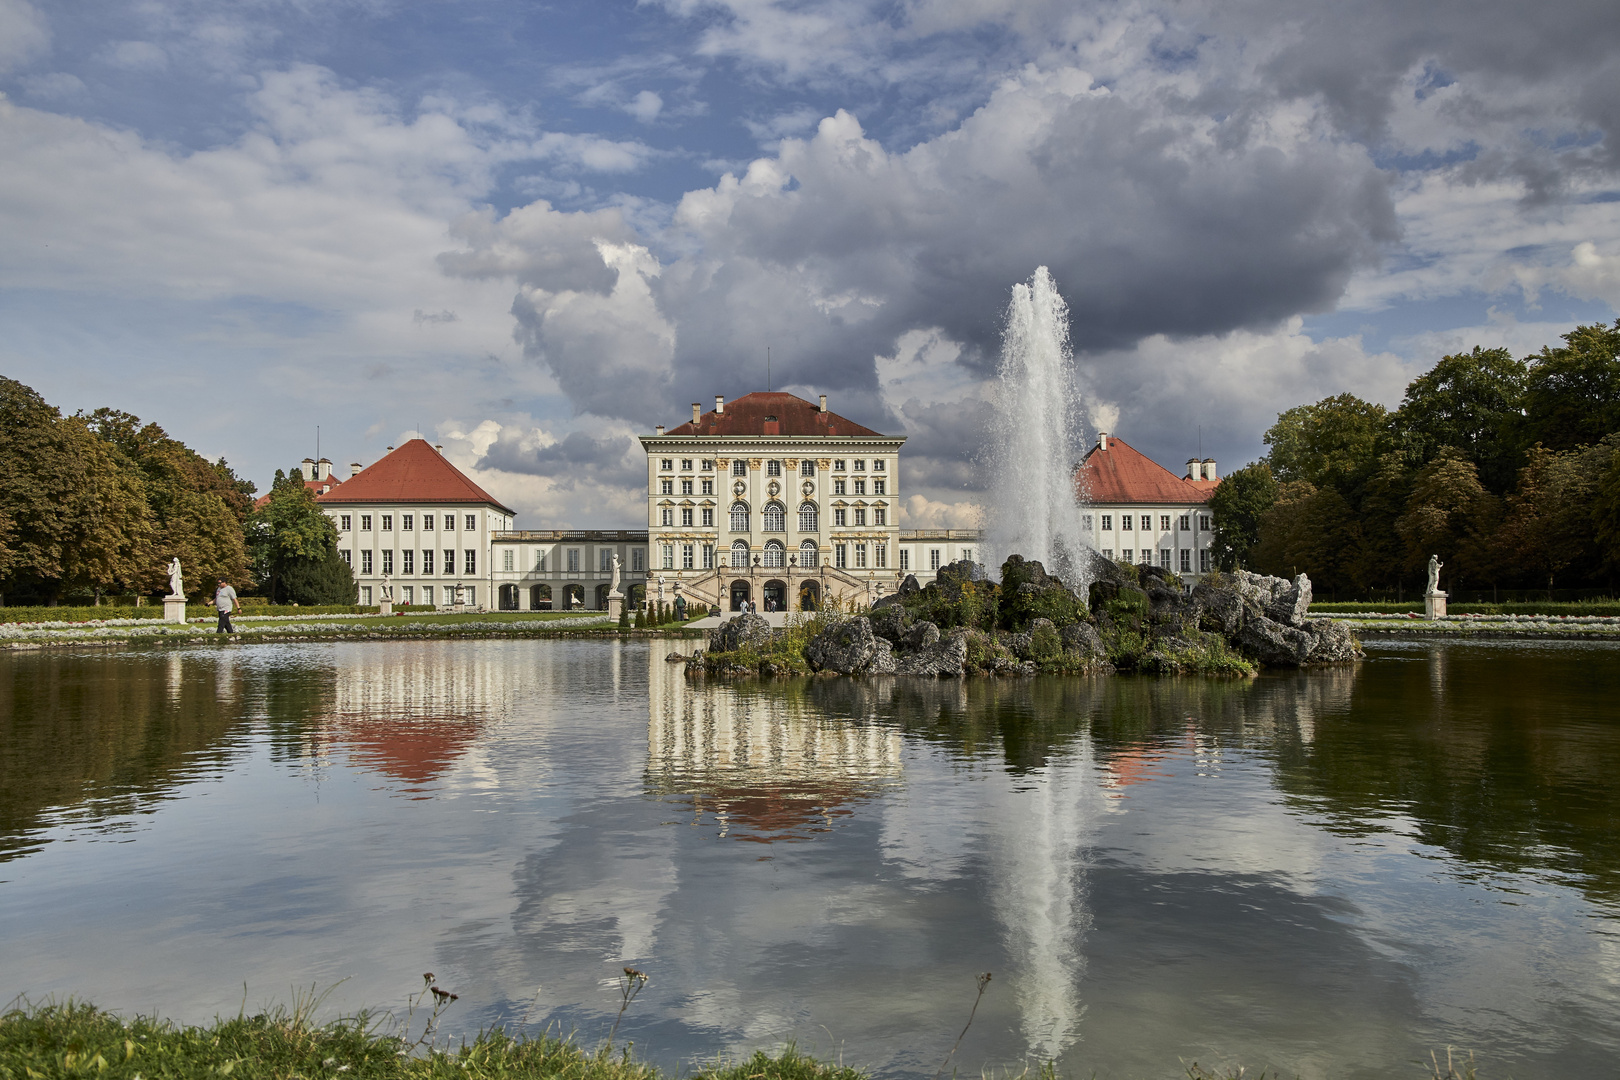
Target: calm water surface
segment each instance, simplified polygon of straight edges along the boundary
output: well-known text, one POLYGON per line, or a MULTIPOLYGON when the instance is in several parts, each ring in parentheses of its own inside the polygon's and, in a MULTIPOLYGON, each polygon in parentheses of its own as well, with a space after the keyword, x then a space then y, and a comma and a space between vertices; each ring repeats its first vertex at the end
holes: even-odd
POLYGON ((331 1011, 399 1007, 427 970, 460 995, 445 1030, 458 1036, 495 1023, 572 1030, 587 1044, 603 1039, 619 1002, 614 975, 631 963, 652 977, 620 1028, 643 1055, 669 1067, 786 1042, 893 1076, 931 1076, 966 1018, 978 971, 996 975, 961 1052, 964 1072, 1054 1055, 1070 1075, 1132 1078, 1180 1075, 1178 1059, 1319 1077, 1417 1075, 1414 1060, 1448 1044, 1475 1049, 1491 1077, 1613 1076, 1620 1035, 1620 653, 1605 645, 1381 645, 1356 669, 1230 682, 1125 678, 944 682, 824 680, 694 688, 656 644, 562 641, 233 646, 216 650, 0 653, 0 996, 81 995, 107 1007, 197 1021, 290 998, 293 987, 332 987, 331 1011))

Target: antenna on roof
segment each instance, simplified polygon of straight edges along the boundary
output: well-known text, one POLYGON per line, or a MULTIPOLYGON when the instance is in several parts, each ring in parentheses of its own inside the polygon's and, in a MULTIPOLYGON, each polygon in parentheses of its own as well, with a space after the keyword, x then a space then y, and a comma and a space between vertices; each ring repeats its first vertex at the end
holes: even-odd
POLYGON ((767 352, 767 388, 768 392, 772 390, 771 373, 771 350, 768 345, 767 352))
POLYGON ((1202 444, 1201 433, 1202 429, 1200 424, 1198 427, 1198 447, 1199 457, 1202 458, 1202 444))
POLYGON ((321 456, 320 453, 320 426, 317 424, 317 435, 316 460, 319 461, 321 456))

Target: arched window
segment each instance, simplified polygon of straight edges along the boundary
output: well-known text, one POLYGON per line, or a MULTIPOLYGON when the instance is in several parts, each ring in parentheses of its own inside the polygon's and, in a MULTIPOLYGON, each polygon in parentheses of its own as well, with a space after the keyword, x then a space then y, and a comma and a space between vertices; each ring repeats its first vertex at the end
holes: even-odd
POLYGON ((785 532, 785 509, 780 503, 772 502, 767 504, 762 513, 763 531, 768 532, 785 532))
POLYGON ((815 532, 818 528, 818 510, 814 503, 806 501, 798 507, 798 527, 800 532, 815 532))
POLYGON ((743 569, 749 566, 749 547, 746 541, 738 540, 731 545, 730 564, 733 569, 743 569))
POLYGON ((749 528, 749 508, 745 503, 737 502, 730 507, 730 530, 736 532, 747 532, 749 528))
POLYGON ((763 556, 763 566, 769 568, 779 568, 785 566, 785 548, 779 541, 771 540, 766 543, 763 556))
POLYGON ((807 540, 801 544, 799 551, 799 563, 801 567, 813 568, 819 566, 819 555, 817 546, 815 542, 807 540))

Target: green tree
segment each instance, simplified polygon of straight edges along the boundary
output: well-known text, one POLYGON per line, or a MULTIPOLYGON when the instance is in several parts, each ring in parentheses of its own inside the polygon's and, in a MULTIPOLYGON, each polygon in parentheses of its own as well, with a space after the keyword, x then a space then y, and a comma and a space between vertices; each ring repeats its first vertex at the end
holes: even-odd
POLYGON ((1530 451, 1515 491, 1508 497, 1505 517, 1497 536, 1497 555, 1505 562, 1516 565, 1552 592, 1557 576, 1574 565, 1597 563, 1597 545, 1592 512, 1597 478, 1589 474, 1591 462, 1575 451, 1557 453, 1537 443, 1530 451))
POLYGON ((1395 530, 1405 542, 1406 568, 1415 571, 1433 554, 1452 567, 1454 579, 1460 582, 1468 578, 1493 580, 1492 565, 1496 561, 1488 545, 1499 522, 1499 502, 1479 480, 1477 468, 1454 447, 1446 446, 1434 460, 1417 473, 1403 514, 1395 524, 1395 530))
POLYGON ((286 560, 281 569, 278 585, 280 593, 279 602, 306 605, 336 605, 357 603, 359 587, 348 564, 333 546, 320 558, 286 560))
POLYGON ((1511 488, 1523 453, 1518 441, 1525 400, 1528 365, 1503 348, 1485 349, 1475 346, 1471 352, 1445 356, 1427 373, 1410 382, 1392 422, 1405 451, 1417 466, 1431 462, 1448 446, 1457 449, 1464 459, 1476 463, 1484 486, 1499 494, 1511 488))
POLYGON ((1620 319, 1612 327, 1599 324, 1579 326, 1563 336, 1564 346, 1555 349, 1544 347, 1538 356, 1530 358, 1525 397, 1524 442, 1540 444, 1555 452, 1598 442, 1606 435, 1620 430, 1620 319))
POLYGON ((1344 566, 1346 576, 1359 596, 1367 596, 1372 588, 1397 588, 1403 580, 1405 572, 1405 545, 1396 528, 1398 520, 1405 512, 1413 481, 1412 473, 1399 452, 1391 451, 1381 456, 1377 467, 1363 487, 1360 504, 1357 508, 1358 542, 1349 550, 1344 566))
POLYGON ((1595 481, 1592 500, 1594 536, 1610 575, 1620 570, 1620 434, 1606 436, 1604 441, 1610 448, 1609 462, 1595 481))
POLYGON ((1211 494, 1209 504, 1213 519, 1213 547, 1217 566, 1226 571, 1250 564, 1253 550, 1259 539, 1261 517, 1277 501, 1278 485, 1268 464, 1259 461, 1229 473, 1211 494))
MULTIPOLYGON (((337 529, 298 475, 288 476, 278 469, 265 503, 250 515, 248 525, 248 544, 254 575, 274 602, 293 602, 284 579, 291 568, 294 580, 302 583, 318 579, 310 563, 329 562, 329 556, 336 558, 337 529)), ((300 599, 295 602, 353 602, 344 600, 324 601, 300 599)))
POLYGON ((1257 568, 1269 574, 1291 577, 1301 572, 1307 573, 1320 593, 1351 589, 1353 584, 1348 575, 1349 559, 1362 538, 1354 509, 1346 498, 1333 488, 1318 489, 1303 480, 1281 485, 1276 502, 1261 515, 1258 541, 1253 550, 1257 568))
POLYGON ((1278 483, 1306 482, 1314 488, 1331 488, 1350 497, 1376 468, 1378 458, 1390 444, 1389 415, 1384 407, 1345 393, 1284 411, 1263 439, 1272 448, 1265 459, 1278 483))

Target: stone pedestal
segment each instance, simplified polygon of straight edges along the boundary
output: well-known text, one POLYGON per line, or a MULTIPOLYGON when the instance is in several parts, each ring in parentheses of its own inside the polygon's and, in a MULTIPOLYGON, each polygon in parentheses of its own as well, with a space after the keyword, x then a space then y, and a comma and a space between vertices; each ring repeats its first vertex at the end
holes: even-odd
POLYGON ((182 596, 170 596, 164 598, 164 622, 186 623, 186 598, 182 596))
POLYGON ((625 602, 625 597, 621 594, 614 594, 610 593, 607 598, 607 610, 609 617, 616 621, 620 618, 624 610, 625 602))
POLYGON ((393 603, 390 601, 382 601, 379 605, 379 614, 383 616, 391 616, 394 614, 393 609, 393 603))
POLYGON ((1425 617, 1431 620, 1447 616, 1447 593, 1442 591, 1425 594, 1425 617))
POLYGON ((466 604, 461 602, 451 604, 451 611, 454 613, 466 613, 468 609, 466 604))

